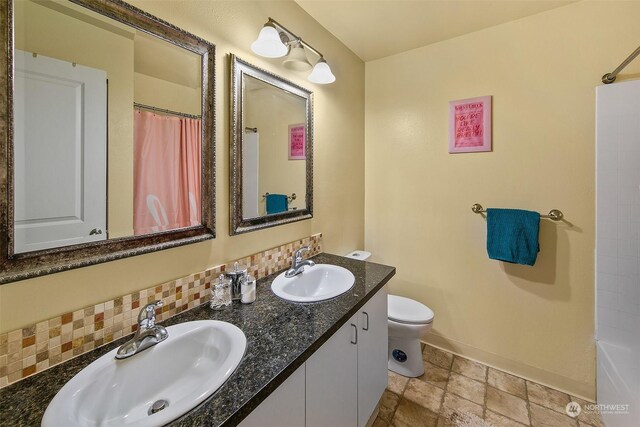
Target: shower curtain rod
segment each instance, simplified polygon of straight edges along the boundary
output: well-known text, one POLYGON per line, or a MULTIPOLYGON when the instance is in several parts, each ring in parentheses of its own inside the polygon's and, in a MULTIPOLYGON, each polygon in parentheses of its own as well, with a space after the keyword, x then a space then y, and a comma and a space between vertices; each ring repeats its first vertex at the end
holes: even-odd
POLYGON ((635 51, 624 60, 615 70, 610 73, 605 74, 602 78, 602 82, 605 84, 609 84, 614 82, 619 72, 620 72, 631 62, 640 54, 640 46, 635 51))
POLYGON ((133 103, 134 107, 161 113, 178 116, 187 118, 196 119, 201 119, 201 116, 197 115, 193 115, 189 114, 160 108, 143 104, 137 103, 133 103))

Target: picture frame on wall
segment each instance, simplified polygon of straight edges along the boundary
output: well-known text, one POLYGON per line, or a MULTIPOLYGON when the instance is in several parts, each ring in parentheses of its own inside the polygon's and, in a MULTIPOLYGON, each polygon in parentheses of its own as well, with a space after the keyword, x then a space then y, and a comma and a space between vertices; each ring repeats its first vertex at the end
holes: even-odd
POLYGON ((289 129, 288 133, 289 137, 288 150, 288 160, 306 160, 306 126, 304 122, 299 124, 295 124, 289 125, 289 129))
POLYGON ((449 153, 492 152, 492 96, 483 96, 479 97, 452 101, 449 102, 449 153))

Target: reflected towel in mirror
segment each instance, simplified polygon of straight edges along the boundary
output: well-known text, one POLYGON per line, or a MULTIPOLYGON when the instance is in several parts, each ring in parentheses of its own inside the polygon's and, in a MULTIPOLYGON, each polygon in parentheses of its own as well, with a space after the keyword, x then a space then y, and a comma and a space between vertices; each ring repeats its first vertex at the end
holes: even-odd
POLYGON ((272 214, 284 212, 288 211, 288 196, 284 194, 266 194, 266 207, 267 215, 272 214))

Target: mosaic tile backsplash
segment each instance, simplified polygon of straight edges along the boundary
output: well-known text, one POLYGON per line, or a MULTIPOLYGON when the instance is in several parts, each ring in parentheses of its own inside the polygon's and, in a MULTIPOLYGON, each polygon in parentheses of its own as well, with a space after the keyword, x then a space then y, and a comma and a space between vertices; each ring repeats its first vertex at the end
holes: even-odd
POLYGON ((221 273, 233 267, 234 262, 249 267, 250 274, 259 279, 286 268, 290 265, 292 254, 301 246, 309 245, 312 249, 305 256, 312 256, 321 252, 321 233, 267 250, 178 279, 71 312, 16 330, 0 335, 0 388, 1 388, 134 332, 137 328, 137 316, 141 306, 157 300, 162 300, 165 304, 156 311, 157 319, 161 321, 210 301, 210 282, 221 273))

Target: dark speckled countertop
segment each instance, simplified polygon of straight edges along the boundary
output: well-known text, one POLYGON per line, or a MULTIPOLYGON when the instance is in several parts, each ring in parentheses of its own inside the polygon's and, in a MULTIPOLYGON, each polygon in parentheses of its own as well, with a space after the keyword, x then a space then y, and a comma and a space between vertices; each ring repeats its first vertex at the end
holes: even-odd
MULTIPOLYGON (((317 264, 332 264, 345 267, 355 275, 355 285, 348 292, 330 300, 305 304, 293 303, 280 299, 271 292, 270 285, 277 273, 258 281, 256 303, 246 305, 234 303, 233 307, 220 311, 213 311, 205 304, 161 322, 165 326, 190 321, 212 319, 226 321, 239 327, 247 337, 247 350, 239 366, 226 383, 200 405, 171 424, 175 426, 234 426, 238 424, 300 366, 395 274, 395 268, 323 253, 312 258, 317 264)), ((116 341, 4 388, 0 390, 0 424, 5 427, 39 425, 47 405, 64 384, 90 363, 125 342, 130 336, 116 341)))

